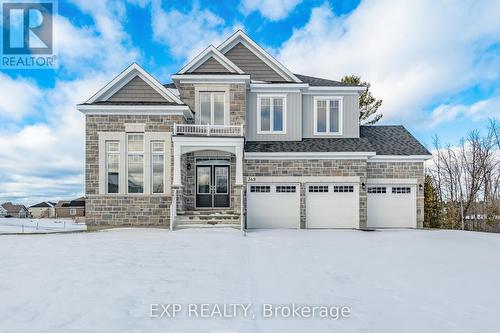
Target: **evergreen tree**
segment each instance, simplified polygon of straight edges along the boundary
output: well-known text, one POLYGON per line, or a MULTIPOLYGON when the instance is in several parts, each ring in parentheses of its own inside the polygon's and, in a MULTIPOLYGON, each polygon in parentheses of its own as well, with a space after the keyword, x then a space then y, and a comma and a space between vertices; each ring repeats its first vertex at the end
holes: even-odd
POLYGON ((360 115, 359 118, 360 124, 365 125, 371 125, 376 123, 382 118, 382 114, 376 114, 378 109, 382 105, 382 100, 378 100, 374 97, 370 91, 371 84, 368 82, 362 82, 360 76, 351 75, 349 76, 344 76, 341 80, 341 82, 346 83, 353 85, 358 85, 365 86, 366 90, 360 95, 359 102, 360 115))
POLYGON ((424 193, 424 227, 429 228, 441 228, 441 210, 437 191, 433 183, 432 178, 429 174, 425 176, 424 193))

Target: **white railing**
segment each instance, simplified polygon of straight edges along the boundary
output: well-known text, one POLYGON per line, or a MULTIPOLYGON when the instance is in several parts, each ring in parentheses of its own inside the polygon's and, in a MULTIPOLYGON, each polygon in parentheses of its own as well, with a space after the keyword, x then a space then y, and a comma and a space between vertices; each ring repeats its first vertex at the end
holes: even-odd
POLYGON ((242 233, 245 235, 245 229, 244 210, 244 188, 242 188, 240 194, 240 225, 242 233))
POLYGON ((178 135, 181 134, 185 135, 206 136, 243 136, 244 134, 243 125, 237 125, 239 126, 231 125, 206 125, 184 124, 174 124, 174 135, 178 135))
POLYGON ((170 208, 170 230, 173 232, 175 219, 177 215, 177 191, 175 188, 173 191, 172 202, 170 208))

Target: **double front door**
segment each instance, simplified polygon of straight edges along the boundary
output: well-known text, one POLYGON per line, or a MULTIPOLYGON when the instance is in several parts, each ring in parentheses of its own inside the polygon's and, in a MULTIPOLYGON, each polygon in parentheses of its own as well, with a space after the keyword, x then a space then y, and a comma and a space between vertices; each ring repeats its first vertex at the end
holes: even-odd
POLYGON ((229 207, 229 166, 211 165, 200 165, 196 167, 196 208, 225 208, 229 207))

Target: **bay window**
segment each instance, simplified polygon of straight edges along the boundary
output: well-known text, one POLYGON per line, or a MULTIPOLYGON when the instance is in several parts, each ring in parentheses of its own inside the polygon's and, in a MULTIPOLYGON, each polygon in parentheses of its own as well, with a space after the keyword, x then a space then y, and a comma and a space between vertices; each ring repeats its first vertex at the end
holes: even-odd
POLYGON ((225 125, 225 92, 211 92, 206 91, 202 92, 199 92, 199 112, 198 123, 204 125, 210 124, 213 125, 225 125))
POLYGON ((127 142, 127 157, 128 165, 127 163, 128 171, 128 193, 144 193, 144 134, 129 134, 127 142))
POLYGON ((119 141, 106 141, 106 193, 119 193, 119 156, 120 158, 119 149, 119 141))
POLYGON ((286 131, 286 95, 259 95, 257 98, 257 132, 260 134, 284 134, 286 131))
POLYGON ((160 141, 151 141, 151 153, 152 163, 151 161, 152 169, 151 173, 152 183, 152 193, 156 194, 160 193, 164 193, 164 174, 165 146, 164 142, 160 141))
POLYGON ((319 135, 329 135, 342 134, 342 99, 337 97, 316 97, 314 100, 314 134, 319 135))

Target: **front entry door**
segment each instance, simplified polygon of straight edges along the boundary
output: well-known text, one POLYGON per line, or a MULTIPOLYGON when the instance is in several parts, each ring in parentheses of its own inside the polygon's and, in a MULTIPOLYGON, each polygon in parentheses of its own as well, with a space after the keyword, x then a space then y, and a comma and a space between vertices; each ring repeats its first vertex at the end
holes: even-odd
POLYGON ((229 207, 229 166, 208 165, 196 166, 196 208, 225 208, 229 207))

